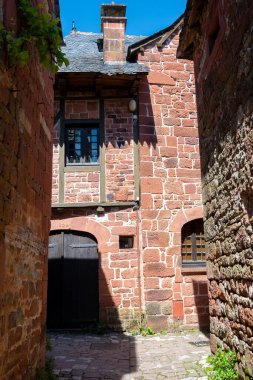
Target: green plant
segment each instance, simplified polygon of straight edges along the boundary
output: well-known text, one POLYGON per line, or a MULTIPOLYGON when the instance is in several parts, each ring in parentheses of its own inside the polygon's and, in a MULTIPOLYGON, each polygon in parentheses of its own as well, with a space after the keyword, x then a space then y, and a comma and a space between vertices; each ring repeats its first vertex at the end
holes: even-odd
POLYGON ((140 330, 140 334, 143 336, 154 335, 155 333, 155 332, 152 328, 148 327, 141 327, 140 330))
POLYGON ((35 379, 36 380, 57 380, 58 378, 58 376, 53 373, 54 362, 52 358, 46 358, 44 367, 38 368, 36 372, 35 379))
POLYGON ((55 73, 63 64, 68 65, 68 61, 61 49, 61 32, 59 26, 59 18, 53 19, 45 10, 44 5, 32 6, 32 5, 30 0, 18 0, 17 5, 17 9, 21 18, 21 26, 16 36, 12 31, 7 30, 3 25, 0 25, 0 43, 2 42, 6 47, 8 55, 17 63, 21 66, 25 66, 29 60, 29 53, 32 46, 36 47, 41 64, 55 73))
POLYGON ((238 380, 239 376, 236 370, 236 366, 237 360, 235 351, 230 350, 225 352, 222 348, 218 348, 215 354, 208 356, 207 361, 208 365, 205 369, 205 372, 208 377, 208 380, 238 380))
POLYGON ((131 331, 131 335, 134 336, 139 335, 139 334, 143 336, 154 335, 155 333, 155 331, 151 328, 147 326, 145 314, 143 312, 141 315, 141 319, 138 327, 136 331, 136 329, 131 331))

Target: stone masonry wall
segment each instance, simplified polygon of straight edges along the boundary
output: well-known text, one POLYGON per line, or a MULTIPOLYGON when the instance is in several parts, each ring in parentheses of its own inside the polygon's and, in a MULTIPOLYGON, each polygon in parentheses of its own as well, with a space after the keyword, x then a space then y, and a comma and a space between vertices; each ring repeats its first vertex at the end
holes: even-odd
MULTIPOLYGON (((52 160, 51 133, 53 110, 53 76, 40 66, 35 52, 31 51, 29 64, 23 68, 17 67, 10 62, 1 46, 0 57, 0 149, 1 153, 0 174, 0 352, 0 380, 29 380, 34 378, 36 367, 42 365, 44 360, 45 338, 47 253, 49 224, 50 217, 52 160)), ((5 7, 3 11, 4 22, 8 25, 11 19, 15 23, 16 18, 15 1, 5 1, 5 7)), ((48 4, 52 10, 53 4, 50 0, 48 4)))
MULTIPOLYGON (((91 233, 97 238, 101 262, 100 279, 100 322, 119 328, 131 327, 133 321, 137 322, 140 310, 146 313, 148 325, 158 330, 165 330, 176 321, 185 326, 208 325, 208 306, 206 268, 183 269, 181 263, 181 231, 184 224, 192 220, 203 217, 201 191, 197 122, 196 117, 193 66, 187 61, 182 62, 175 59, 179 30, 166 42, 160 51, 154 43, 145 47, 145 51, 139 55, 139 62, 150 66, 150 74, 140 82, 139 101, 140 196, 140 211, 134 211, 119 204, 117 209, 105 207, 105 216, 96 216, 98 204, 90 209, 61 209, 59 215, 54 208, 52 223, 52 229, 71 229, 91 233), (131 235, 135 236, 135 245, 133 250, 123 251, 119 249, 119 235, 131 235), (136 247, 139 239, 141 247, 136 247)), ((128 110, 129 98, 117 99, 104 99, 105 127, 105 178, 106 202, 125 202, 133 201, 135 192, 134 171, 133 115, 128 110)), ((103 174, 99 169, 90 172, 85 168, 77 170, 68 167, 64 174, 65 203, 99 202, 100 181, 103 174)), ((66 100, 65 119, 98 119, 98 100, 66 100)), ((54 153, 53 202, 57 202, 59 189, 59 122, 55 127, 54 153)), ((69 98, 80 96, 80 87, 76 93, 72 90, 69 98)), ((56 114, 60 106, 56 103, 56 114)))
POLYGON ((144 52, 139 53, 138 61, 149 66, 150 72, 146 79, 141 82, 140 91, 140 105, 139 109, 140 117, 140 164, 142 224, 143 258, 144 293, 148 323, 153 326, 160 325, 161 329, 166 329, 167 324, 179 320, 187 325, 208 325, 208 315, 207 281, 204 269, 197 269, 183 273, 181 266, 181 229, 187 221, 202 217, 202 206, 199 149, 195 99, 195 91, 193 67, 192 62, 176 60, 176 51, 178 44, 180 30, 177 30, 164 44, 162 49, 158 49, 155 42, 146 46, 144 52))
POLYGON ((98 240, 99 262, 99 309, 100 323, 118 330, 132 329, 138 323, 139 314, 140 296, 139 298, 140 286, 138 280, 138 276, 140 265, 138 262, 138 250, 136 236, 137 232, 137 222, 138 218, 137 213, 130 208, 125 208, 120 210, 117 208, 107 208, 104 216, 97 216, 94 209, 66 210, 58 214, 54 211, 52 217, 51 230, 71 230, 87 232, 93 235, 98 240), (134 246, 132 249, 119 249, 119 235, 135 235, 134 246))
POLYGON ((106 153, 105 157, 106 163, 106 193, 107 201, 129 201, 134 200, 134 171, 133 148, 133 128, 132 113, 129 112, 128 107, 129 99, 121 99, 117 100, 105 100, 105 119, 106 153))
MULTIPOLYGON (((133 149, 133 130, 132 115, 128 109, 128 105, 129 99, 105 100, 105 139, 106 151, 105 155, 106 167, 106 195, 107 201, 113 202, 134 200, 134 172, 133 149)), ((67 203, 90 202, 100 202, 100 175, 99 170, 95 172, 75 171, 74 167, 71 172, 64 173, 64 201, 67 203)), ((95 119, 99 120, 99 100, 66 100, 64 116, 66 120, 95 119)), ((52 203, 57 203, 59 199, 59 152, 60 124, 59 119, 55 124, 53 138, 53 166, 52 203)), ((55 101, 55 116, 59 111, 59 101, 55 101)))
POLYGON ((65 194, 64 201, 67 203, 90 202, 94 202, 98 203, 100 199, 100 173, 93 172, 89 173, 81 172, 73 172, 71 173, 65 173, 65 194))
POLYGON ((194 53, 196 77, 201 156, 201 165, 203 180, 203 190, 205 209, 205 232, 209 250, 208 259, 208 274, 210 285, 211 341, 212 349, 214 352, 217 345, 235 349, 240 363, 240 374, 243 379, 246 373, 253 377, 253 293, 252 214, 253 178, 252 174, 253 156, 253 112, 252 67, 253 63, 252 46, 253 41, 252 28, 253 5, 251 1, 239 2, 229 0, 222 2, 208 1, 201 19, 203 23, 201 28, 204 32, 194 53), (213 24, 217 30, 213 34, 213 24))

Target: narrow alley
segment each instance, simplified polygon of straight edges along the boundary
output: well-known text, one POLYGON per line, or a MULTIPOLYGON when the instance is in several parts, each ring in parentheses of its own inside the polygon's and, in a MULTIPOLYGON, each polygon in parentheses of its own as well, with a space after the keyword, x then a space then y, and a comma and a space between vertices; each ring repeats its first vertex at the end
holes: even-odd
POLYGON ((103 335, 84 334, 56 333, 50 333, 49 337, 52 345, 52 350, 48 355, 54 359, 55 374, 62 380, 67 378, 78 380, 88 379, 93 380, 148 380, 163 379, 176 380, 207 379, 204 375, 202 366, 210 352, 208 336, 199 331, 197 332, 187 332, 174 334, 147 336, 146 337, 138 336, 133 337, 129 334, 110 333, 103 335))

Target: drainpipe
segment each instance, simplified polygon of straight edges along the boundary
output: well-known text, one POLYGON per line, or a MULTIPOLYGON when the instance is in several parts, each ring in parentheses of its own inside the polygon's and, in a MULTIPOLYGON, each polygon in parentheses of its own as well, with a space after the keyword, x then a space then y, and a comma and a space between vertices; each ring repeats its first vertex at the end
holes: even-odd
POLYGON ((140 228, 141 224, 141 212, 140 208, 136 205, 136 244, 137 248, 138 266, 138 288, 139 308, 139 322, 141 327, 142 322, 143 302, 143 288, 142 290, 143 284, 143 270, 142 261, 143 263, 142 256, 142 238, 141 233, 142 229, 140 228))
MULTIPOLYGON (((143 301, 143 269, 142 262, 143 264, 142 255, 142 242, 141 215, 141 211, 140 206, 135 206, 134 210, 136 211, 136 242, 138 262, 138 288, 139 310, 139 322, 141 326, 142 321, 143 301)), ((133 113, 133 122, 134 144, 134 168, 135 190, 135 201, 139 203, 140 199, 140 171, 139 148, 139 120, 138 116, 139 112, 139 98, 136 93, 133 98, 134 98, 136 104, 136 108, 133 113)))

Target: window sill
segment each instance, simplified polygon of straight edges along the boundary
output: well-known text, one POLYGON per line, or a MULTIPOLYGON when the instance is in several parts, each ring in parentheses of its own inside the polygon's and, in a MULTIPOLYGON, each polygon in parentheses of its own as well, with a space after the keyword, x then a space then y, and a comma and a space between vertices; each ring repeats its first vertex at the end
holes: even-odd
POLYGON ((207 271, 206 267, 181 267, 181 273, 184 274, 206 274, 207 272, 207 271))
POLYGON ((64 167, 64 173, 75 172, 100 172, 100 165, 98 164, 96 165, 69 165, 64 167))

